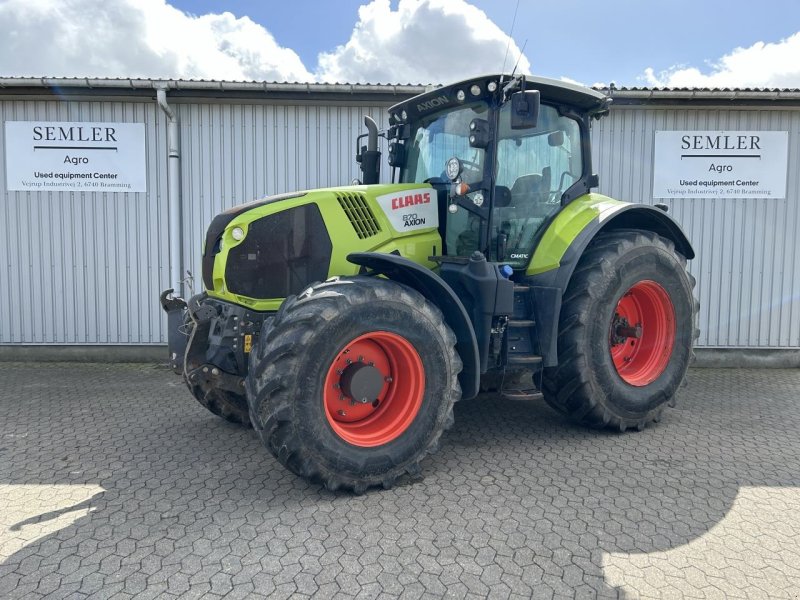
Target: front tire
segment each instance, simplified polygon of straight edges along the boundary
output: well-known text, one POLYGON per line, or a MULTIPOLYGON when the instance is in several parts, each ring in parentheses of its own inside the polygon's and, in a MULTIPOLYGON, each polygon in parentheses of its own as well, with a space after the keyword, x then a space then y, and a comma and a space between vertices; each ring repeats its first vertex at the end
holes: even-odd
POLYGON ((246 427, 250 427, 249 412, 246 397, 226 390, 216 389, 205 389, 196 385, 188 385, 189 389, 195 399, 209 411, 218 416, 231 423, 238 424, 246 427))
POLYGON ((558 366, 544 370, 543 384, 545 399, 554 409, 576 421, 595 427, 610 427, 622 431, 634 427, 642 430, 648 423, 659 419, 665 405, 672 403, 693 355, 692 348, 695 335, 696 302, 693 297, 694 278, 686 271, 686 259, 676 251, 672 242, 653 233, 635 230, 622 230, 599 235, 587 248, 579 262, 563 298, 559 323, 558 366))
POLYGON ((247 388, 251 420, 265 447, 291 471, 309 480, 321 482, 329 489, 345 488, 360 493, 377 484, 388 488, 404 473, 417 474, 423 456, 436 450, 441 433, 453 423, 453 405, 461 396, 458 378, 462 363, 455 350, 455 336, 444 321, 440 310, 411 288, 383 279, 368 277, 337 278, 311 286, 299 296, 287 298, 274 319, 265 325, 257 347, 251 352, 247 388))

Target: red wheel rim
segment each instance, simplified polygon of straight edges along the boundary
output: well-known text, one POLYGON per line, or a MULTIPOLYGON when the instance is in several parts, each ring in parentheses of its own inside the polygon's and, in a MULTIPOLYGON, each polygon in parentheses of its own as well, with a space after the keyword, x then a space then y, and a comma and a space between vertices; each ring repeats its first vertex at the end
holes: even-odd
POLYGON ((674 306, 666 290, 656 282, 649 280, 643 280, 634 285, 619 299, 611 322, 610 333, 610 351, 616 371, 625 382, 633 386, 642 387, 655 381, 665 370, 672 354, 675 343, 676 327, 674 306))
POLYGON ((425 374, 422 361, 414 347, 403 337, 393 333, 376 331, 355 338, 340 351, 329 367, 324 384, 323 400, 326 417, 333 430, 340 438, 353 445, 363 447, 379 446, 395 440, 405 432, 414 420, 422 404, 425 386, 425 374), (371 380, 370 397, 354 392, 365 388, 354 383, 360 375, 362 380, 371 380), (356 394, 364 396, 360 398, 351 397, 356 394))

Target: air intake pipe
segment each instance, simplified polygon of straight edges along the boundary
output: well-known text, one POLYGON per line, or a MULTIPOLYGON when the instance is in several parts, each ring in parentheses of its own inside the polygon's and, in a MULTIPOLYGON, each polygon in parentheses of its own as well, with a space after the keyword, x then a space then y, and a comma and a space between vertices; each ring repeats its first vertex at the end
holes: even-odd
POLYGON ((368 132, 366 135, 367 139, 367 145, 361 147, 357 157, 363 176, 363 183, 367 185, 378 183, 380 178, 380 163, 381 153, 378 149, 378 130, 377 125, 371 117, 365 115, 364 122, 368 132))

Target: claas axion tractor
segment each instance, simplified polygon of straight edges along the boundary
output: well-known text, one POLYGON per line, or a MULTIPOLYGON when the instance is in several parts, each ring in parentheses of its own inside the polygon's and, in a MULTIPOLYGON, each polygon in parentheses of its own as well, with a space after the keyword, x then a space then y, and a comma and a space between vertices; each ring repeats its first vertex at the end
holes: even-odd
POLYGON ((381 132, 367 116, 367 131, 356 143, 363 184, 282 194, 229 209, 215 217, 207 230, 202 258, 204 292, 185 301, 167 289, 160 298, 168 315, 171 361, 199 402, 223 419, 253 426, 268 450, 294 473, 329 487, 362 491, 377 484, 388 488, 402 474, 420 472, 419 461, 436 449, 442 433, 453 424, 453 403, 488 388, 515 399, 542 399, 565 416, 594 427, 643 429, 673 400, 691 359, 697 309, 686 261, 695 255, 688 239, 663 207, 621 202, 590 191, 599 185, 591 163, 590 122, 608 112, 609 99, 597 91, 544 78, 497 75, 472 78, 416 96, 391 107, 388 130, 381 132), (378 137, 386 136, 393 184, 380 184, 378 137))

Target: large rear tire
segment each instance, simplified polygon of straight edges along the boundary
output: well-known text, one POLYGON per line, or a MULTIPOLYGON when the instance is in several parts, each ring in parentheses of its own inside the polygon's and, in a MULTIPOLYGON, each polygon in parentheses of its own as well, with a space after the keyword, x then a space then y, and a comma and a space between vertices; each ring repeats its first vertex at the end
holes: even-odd
POLYGON ((639 230, 621 230, 600 235, 590 243, 578 264, 563 298, 559 323, 558 366, 544 370, 543 389, 545 399, 551 407, 574 420, 595 427, 610 427, 623 431, 633 427, 640 429, 659 419, 665 405, 672 403, 692 358, 697 306, 693 296, 694 279, 686 270, 686 259, 676 251, 672 242, 653 233, 639 230))
POLYGON ((462 366, 455 349, 456 337, 445 323, 440 310, 414 290, 391 281, 369 277, 336 278, 310 287, 298 296, 287 298, 275 318, 264 326, 258 346, 251 351, 247 388, 251 420, 266 448, 292 472, 333 489, 344 488, 360 493, 377 484, 388 488, 404 473, 416 474, 424 456, 435 451, 441 434, 453 423, 453 405, 462 395, 457 378, 462 366))

